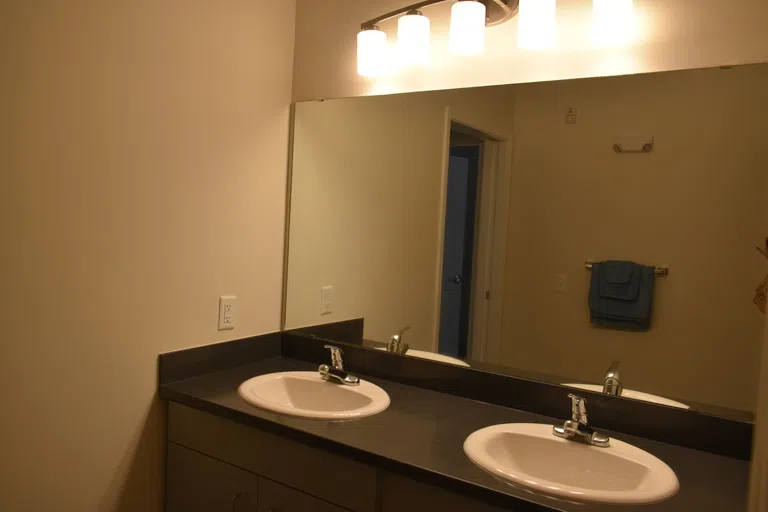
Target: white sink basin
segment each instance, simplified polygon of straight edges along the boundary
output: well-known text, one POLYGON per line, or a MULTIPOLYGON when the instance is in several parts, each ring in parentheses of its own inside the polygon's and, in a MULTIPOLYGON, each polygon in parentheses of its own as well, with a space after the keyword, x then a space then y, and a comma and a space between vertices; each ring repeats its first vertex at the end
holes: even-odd
POLYGON ((255 377, 242 383, 238 390, 239 395, 252 405, 281 414, 315 419, 336 420, 354 419, 373 415, 384 411, 390 404, 389 396, 383 389, 369 382, 361 380, 359 386, 347 386, 328 382, 322 379, 318 372, 302 372, 296 371, 267 374, 255 377))
MULTIPOLYGON (((414 349, 409 349, 405 355, 408 356, 430 360, 459 366, 470 367, 468 363, 459 359, 448 356, 442 354, 425 351, 414 349)), ((387 350, 386 347, 374 347, 378 350, 387 350)))
POLYGON ((490 426, 472 433, 464 442, 464 451, 473 462, 504 481, 560 498, 573 501, 618 504, 646 504, 665 500, 675 495, 679 488, 679 482, 671 468, 658 458, 629 444, 611 438, 609 447, 601 448, 557 437, 552 434, 552 425, 519 423, 490 426))
MULTIPOLYGON (((627 398, 649 402, 678 408, 689 409, 689 406, 680 402, 655 395, 628 389, 624 389, 621 396, 627 398)), ((575 388, 602 393, 604 386, 591 384, 565 383, 562 385, 575 388)))

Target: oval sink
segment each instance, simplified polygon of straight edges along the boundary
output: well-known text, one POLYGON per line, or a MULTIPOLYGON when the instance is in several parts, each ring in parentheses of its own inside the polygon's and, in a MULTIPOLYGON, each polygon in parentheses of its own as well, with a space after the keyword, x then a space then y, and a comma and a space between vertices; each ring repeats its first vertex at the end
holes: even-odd
MULTIPOLYGON (((442 354, 425 351, 414 349, 409 349, 404 355, 412 357, 420 358, 459 366, 470 367, 468 363, 459 359, 448 356, 442 354)), ((386 347, 374 347, 378 350, 387 350, 386 347)))
POLYGON ((383 389, 369 382, 361 380, 359 386, 347 386, 328 382, 322 379, 318 372, 308 372, 294 371, 268 374, 255 377, 243 382, 238 389, 239 395, 249 403, 260 408, 282 414, 307 418, 331 420, 342 420, 359 418, 373 415, 384 411, 390 404, 389 396, 383 389))
MULTIPOLYGON (((623 389, 621 396, 627 398, 638 400, 674 407, 688 409, 691 407, 678 401, 677 401, 651 394, 629 389, 623 389)), ((603 389, 603 386, 590 384, 568 383, 562 384, 565 386, 602 393, 603 389)))
POLYGON ((679 488, 679 481, 671 468, 653 455, 621 441, 611 439, 610 446, 603 448, 557 437, 552 434, 552 425, 519 423, 490 426, 472 433, 464 442, 464 451, 473 462, 493 475, 509 483, 568 500, 618 504, 646 504, 662 501, 675 495, 679 488))

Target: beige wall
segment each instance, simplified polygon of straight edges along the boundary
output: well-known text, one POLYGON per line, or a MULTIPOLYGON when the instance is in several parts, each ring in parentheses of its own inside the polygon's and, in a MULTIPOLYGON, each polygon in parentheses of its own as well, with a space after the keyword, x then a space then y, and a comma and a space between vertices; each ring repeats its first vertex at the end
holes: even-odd
POLYGON ((286 315, 286 325, 290 328, 365 316, 365 337, 383 342, 398 329, 409 324, 413 328, 406 338, 413 348, 429 349, 436 344, 437 291, 443 222, 441 203, 444 195, 447 142, 446 107, 454 118, 502 137, 511 133, 512 123, 510 93, 496 88, 371 98, 301 103, 296 105, 286 315), (334 286, 332 315, 320 316, 320 289, 329 285, 334 286))
POLYGON ((764 275, 764 259, 754 250, 768 232, 768 224, 763 214, 768 162, 764 140, 768 125, 768 65, 720 69, 519 86, 517 90, 516 119, 516 154, 513 171, 506 269, 527 269, 523 272, 507 272, 503 324, 502 361, 511 366, 597 382, 613 359, 621 360, 625 386, 662 395, 754 411, 757 383, 759 350, 764 318, 751 302, 755 287, 764 275), (645 333, 627 333, 590 327, 586 298, 590 274, 582 266, 587 259, 629 259, 652 265, 670 265, 670 276, 657 280, 652 331, 645 333), (652 154, 618 156, 611 150, 614 135, 654 135, 655 147, 652 154), (567 275, 568 294, 555 294, 555 274, 567 275), (569 106, 578 107, 578 123, 566 126, 563 115, 569 106))
POLYGON ((293 52, 294 2, 186 0, 113 2, 79 0, 0 3, 0 173, 0 226, 3 247, 0 258, 0 399, 3 408, 0 429, 0 510, 157 511, 160 469, 158 405, 155 399, 157 353, 279 329, 288 123, 293 52), (216 330, 218 295, 237 294, 239 313, 237 330, 221 333, 216 330))
MULTIPOLYGON (((559 46, 549 51, 534 52, 517 50, 517 19, 486 30, 486 53, 481 57, 465 58, 453 56, 446 50, 450 8, 446 3, 422 9, 432 20, 432 64, 425 69, 401 72, 391 77, 371 80, 356 76, 356 35, 362 22, 403 6, 400 0, 298 0, 294 100, 302 100, 442 89, 648 72, 768 61, 768 35, 763 22, 768 18, 768 3, 763 0, 734 0, 725 4, 718 0, 634 0, 643 36, 638 44, 626 49, 598 50, 592 48, 589 36, 591 21, 592 0, 558 0, 558 20, 559 46)), ((380 24, 392 43, 396 40, 396 20, 380 24)))

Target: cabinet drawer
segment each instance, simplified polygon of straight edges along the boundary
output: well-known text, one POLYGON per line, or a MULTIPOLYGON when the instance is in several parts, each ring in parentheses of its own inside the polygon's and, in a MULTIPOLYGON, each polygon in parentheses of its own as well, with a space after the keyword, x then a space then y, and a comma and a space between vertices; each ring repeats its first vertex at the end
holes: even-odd
POLYGON ((258 512, 349 512, 342 508, 304 493, 277 483, 265 478, 259 478, 258 512))
POLYGON ((171 401, 168 408, 168 440, 206 454, 277 482, 305 491, 311 495, 358 512, 374 512, 376 508, 376 471, 373 467, 335 454, 326 450, 290 440, 261 430, 215 416, 171 401))
POLYGON ((174 443, 168 443, 166 491, 166 512, 258 512, 258 477, 245 471, 202 454, 193 451, 174 443))
POLYGON ((420 482, 391 473, 381 471, 380 490, 381 505, 380 512, 412 512, 435 511, 466 512, 504 512, 509 509, 502 509, 438 487, 420 482))

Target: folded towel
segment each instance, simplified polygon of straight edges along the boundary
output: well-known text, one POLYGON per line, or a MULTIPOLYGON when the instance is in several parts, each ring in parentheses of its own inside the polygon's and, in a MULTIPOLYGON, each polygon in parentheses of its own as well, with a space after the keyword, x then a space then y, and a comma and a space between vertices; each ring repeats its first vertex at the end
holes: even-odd
POLYGON ((614 328, 634 330, 648 330, 650 326, 655 278, 654 267, 650 267, 627 262, 612 262, 593 263, 589 295, 590 317, 592 322, 596 324, 614 328))
POLYGON ((600 287, 599 291, 602 298, 615 299, 629 301, 637 301, 640 287, 642 265, 638 265, 632 262, 624 261, 606 261, 598 264, 599 283, 600 287))

